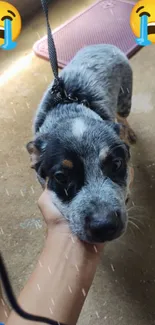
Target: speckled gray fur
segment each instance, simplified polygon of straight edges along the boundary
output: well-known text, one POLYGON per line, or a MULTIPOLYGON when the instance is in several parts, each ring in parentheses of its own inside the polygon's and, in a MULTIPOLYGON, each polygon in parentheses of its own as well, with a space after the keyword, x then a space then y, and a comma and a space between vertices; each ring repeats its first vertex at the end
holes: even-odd
MULTIPOLYGON (((79 51, 70 63, 64 68, 60 74, 64 81, 67 93, 72 93, 79 97, 87 99, 92 110, 102 117, 108 116, 109 119, 114 120, 116 116, 117 111, 121 116, 126 117, 129 115, 131 107, 132 87, 132 71, 129 62, 124 53, 114 46, 110 45, 93 45, 85 48, 79 51)), ((43 115, 46 115, 47 110, 51 110, 50 101, 51 103, 50 85, 41 102, 36 115, 35 122, 35 131, 37 131, 37 123, 41 120, 43 115)), ((70 111, 74 110, 75 105, 71 106, 70 111)), ((63 110, 63 115, 65 115, 65 104, 63 110)), ((47 117, 45 123, 48 122, 49 116, 47 117)), ((87 114, 90 115, 90 110, 87 114)), ((68 115, 68 108, 67 110, 67 117, 68 115)))

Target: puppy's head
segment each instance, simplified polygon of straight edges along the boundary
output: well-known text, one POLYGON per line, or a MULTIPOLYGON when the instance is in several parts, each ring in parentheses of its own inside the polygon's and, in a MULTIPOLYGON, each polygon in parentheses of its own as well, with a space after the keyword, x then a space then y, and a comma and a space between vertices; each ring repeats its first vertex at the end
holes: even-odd
POLYGON ((52 198, 53 202, 68 221, 72 232, 77 235, 80 239, 92 243, 110 241, 118 237, 125 231, 127 223, 126 202, 129 186, 129 166, 128 166, 130 155, 128 146, 121 138, 123 133, 121 125, 109 122, 97 120, 87 120, 84 118, 77 118, 67 123, 62 123, 54 128, 54 132, 49 134, 40 134, 31 142, 26 146, 32 158, 32 166, 36 171, 42 181, 47 183, 47 187, 52 193, 52 198))

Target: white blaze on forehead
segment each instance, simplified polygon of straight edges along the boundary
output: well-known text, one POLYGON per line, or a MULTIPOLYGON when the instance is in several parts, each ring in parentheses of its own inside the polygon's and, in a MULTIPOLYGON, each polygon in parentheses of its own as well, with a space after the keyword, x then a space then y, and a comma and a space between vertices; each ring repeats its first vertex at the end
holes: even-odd
POLYGON ((105 147, 100 151, 99 158, 100 156, 100 160, 105 160, 107 156, 109 151, 109 147, 105 147))
POLYGON ((86 124, 84 122, 81 118, 77 118, 77 120, 76 118, 72 125, 72 131, 74 136, 78 138, 82 137, 83 135, 83 134, 87 128, 86 124))

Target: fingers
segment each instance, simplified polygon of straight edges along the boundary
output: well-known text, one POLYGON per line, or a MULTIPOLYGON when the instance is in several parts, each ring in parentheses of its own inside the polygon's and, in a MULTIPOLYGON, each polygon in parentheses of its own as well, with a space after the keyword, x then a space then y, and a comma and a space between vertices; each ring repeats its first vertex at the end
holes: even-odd
POLYGON ((66 230, 66 226, 68 231, 68 224, 66 220, 62 215, 60 212, 53 203, 52 200, 53 193, 50 191, 46 189, 45 189, 38 201, 38 205, 41 212, 44 218, 48 228, 48 230, 52 229, 52 230, 57 226, 65 227, 65 232, 66 230))
POLYGON ((38 201, 38 205, 42 213, 45 217, 52 218, 62 218, 62 216, 58 209, 55 206, 52 201, 52 193, 46 189, 45 190, 40 197, 38 201))

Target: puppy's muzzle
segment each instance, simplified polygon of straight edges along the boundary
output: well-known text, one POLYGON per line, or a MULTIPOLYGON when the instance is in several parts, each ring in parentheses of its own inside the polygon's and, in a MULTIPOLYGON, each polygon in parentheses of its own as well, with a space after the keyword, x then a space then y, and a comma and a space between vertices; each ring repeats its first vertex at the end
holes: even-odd
POLYGON ((105 211, 100 211, 100 212, 86 218, 86 233, 89 240, 89 241, 94 242, 102 242, 111 241, 119 237, 122 233, 124 229, 124 225, 122 219, 121 212, 120 210, 112 211, 112 210, 107 212, 105 211))

